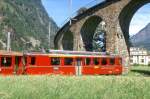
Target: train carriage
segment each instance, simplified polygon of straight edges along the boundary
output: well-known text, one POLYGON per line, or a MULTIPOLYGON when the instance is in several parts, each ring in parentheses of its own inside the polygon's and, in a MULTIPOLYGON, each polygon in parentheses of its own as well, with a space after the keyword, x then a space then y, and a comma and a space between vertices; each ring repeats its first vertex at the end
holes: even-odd
POLYGON ((122 74, 122 68, 123 70, 122 62, 122 58, 118 56, 114 55, 109 55, 97 53, 86 52, 82 52, 60 51, 53 51, 49 53, 40 53, 34 52, 22 54, 23 53, 11 52, 0 52, 0 74, 8 75, 12 75, 14 74, 19 75, 23 74, 30 75, 43 75, 47 74, 50 75, 54 74, 67 75, 117 75, 122 74))

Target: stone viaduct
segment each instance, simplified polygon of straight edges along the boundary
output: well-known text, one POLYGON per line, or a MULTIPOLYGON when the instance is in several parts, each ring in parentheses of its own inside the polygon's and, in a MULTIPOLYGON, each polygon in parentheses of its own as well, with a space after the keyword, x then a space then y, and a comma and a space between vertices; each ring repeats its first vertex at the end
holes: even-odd
POLYGON ((105 23, 106 39, 106 51, 109 53, 121 55, 123 58, 124 56, 124 65, 127 66, 128 66, 129 62, 129 50, 128 50, 130 45, 129 40, 129 28, 130 22, 133 16, 138 9, 144 5, 148 3, 150 3, 150 0, 106 0, 88 9, 74 17, 75 20, 73 20, 71 26, 68 21, 58 32, 55 38, 54 43, 56 48, 58 49, 84 51, 92 51, 92 45, 91 43, 93 39, 93 36, 97 28, 102 21, 106 22, 105 23))

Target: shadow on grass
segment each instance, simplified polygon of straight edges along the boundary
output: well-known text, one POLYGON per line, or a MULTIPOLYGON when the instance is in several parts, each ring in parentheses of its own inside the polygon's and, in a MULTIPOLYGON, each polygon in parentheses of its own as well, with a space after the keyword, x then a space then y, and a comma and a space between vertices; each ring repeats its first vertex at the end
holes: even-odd
POLYGON ((139 73, 145 76, 150 76, 150 71, 146 70, 131 70, 132 72, 139 73))

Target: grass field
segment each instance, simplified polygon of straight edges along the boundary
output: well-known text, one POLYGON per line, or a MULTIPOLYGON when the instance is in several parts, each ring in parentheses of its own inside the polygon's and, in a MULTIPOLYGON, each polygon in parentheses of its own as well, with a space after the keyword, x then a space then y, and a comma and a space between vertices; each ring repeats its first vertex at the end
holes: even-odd
POLYGON ((150 66, 133 66, 132 65, 131 70, 127 76, 136 76, 141 77, 142 76, 146 77, 150 77, 150 66))
POLYGON ((0 77, 0 99, 150 99, 150 74, 149 76, 150 71, 150 67, 142 67, 138 66, 140 67, 134 67, 131 72, 127 75, 121 76, 82 76, 78 77, 56 76, 20 76, 4 77, 0 77))

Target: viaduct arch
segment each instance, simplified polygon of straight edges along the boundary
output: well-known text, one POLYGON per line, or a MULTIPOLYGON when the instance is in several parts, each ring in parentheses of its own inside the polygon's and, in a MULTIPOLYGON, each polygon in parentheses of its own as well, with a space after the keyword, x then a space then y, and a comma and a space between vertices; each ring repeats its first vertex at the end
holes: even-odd
MULTIPOLYGON (((150 0, 106 0, 101 3, 96 5, 89 9, 88 9, 82 13, 73 18, 77 20, 72 21, 72 23, 70 26, 68 21, 58 32, 55 38, 54 43, 56 48, 60 49, 64 49, 64 44, 63 46, 62 41, 64 37, 66 32, 69 31, 73 34, 73 39, 69 38, 71 39, 66 40, 66 42, 70 42, 72 39, 72 45, 73 45, 71 50, 85 51, 84 50, 92 51, 92 47, 90 47, 92 45, 86 45, 85 41, 89 43, 92 41, 90 37, 94 34, 96 29, 99 25, 98 26, 99 22, 104 21, 106 24, 105 28, 106 34, 106 51, 113 54, 117 54, 123 56, 124 58, 124 66, 129 66, 129 45, 130 47, 129 40, 129 28, 130 22, 132 18, 136 11, 144 5, 148 3, 150 3, 150 0), (91 24, 90 30, 89 28, 90 27, 86 24, 91 24), (86 48, 86 46, 90 46, 88 47, 90 48, 86 48), (86 30, 86 32, 82 32, 85 30, 86 30)), ((65 50, 69 50, 71 49, 67 49, 65 50)))

